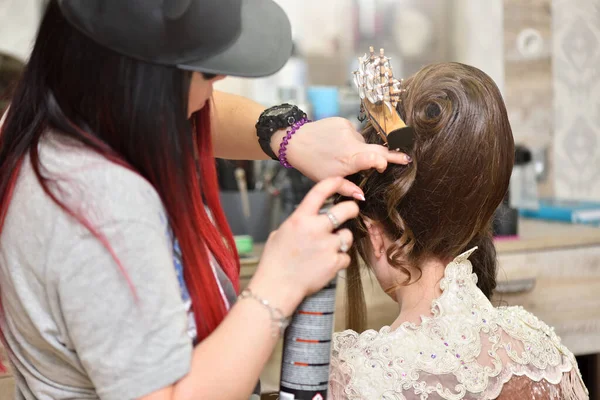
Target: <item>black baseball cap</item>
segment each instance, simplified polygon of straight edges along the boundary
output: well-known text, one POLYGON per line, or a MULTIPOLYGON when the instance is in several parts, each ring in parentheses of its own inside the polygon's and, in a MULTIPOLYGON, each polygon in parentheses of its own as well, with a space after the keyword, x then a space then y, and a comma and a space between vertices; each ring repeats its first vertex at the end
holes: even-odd
POLYGON ((248 77, 260 77, 273 74, 283 67, 291 54, 292 48, 291 28, 289 20, 283 10, 271 0, 57 0, 63 15, 74 27, 96 42, 116 52, 147 62, 178 67, 182 69, 207 73, 248 77))

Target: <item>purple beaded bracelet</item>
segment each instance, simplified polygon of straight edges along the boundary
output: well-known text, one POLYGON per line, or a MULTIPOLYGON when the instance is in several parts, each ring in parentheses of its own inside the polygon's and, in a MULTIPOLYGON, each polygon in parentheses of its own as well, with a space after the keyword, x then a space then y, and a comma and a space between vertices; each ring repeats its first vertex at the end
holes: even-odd
POLYGON ((281 165, 288 169, 293 168, 291 164, 287 161, 286 149, 287 151, 287 146, 292 137, 303 125, 313 121, 303 118, 293 124, 287 132, 287 134, 282 141, 280 146, 279 153, 278 157, 281 165))

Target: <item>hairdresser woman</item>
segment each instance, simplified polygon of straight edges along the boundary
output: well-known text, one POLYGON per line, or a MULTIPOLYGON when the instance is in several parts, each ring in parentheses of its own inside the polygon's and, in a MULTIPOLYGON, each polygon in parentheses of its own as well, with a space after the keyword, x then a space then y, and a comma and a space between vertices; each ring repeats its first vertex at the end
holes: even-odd
POLYGON ((17 382, 17 399, 247 399, 257 387, 258 377, 290 315, 305 296, 319 289, 350 262, 344 251, 352 244, 351 234, 344 230, 334 233, 334 228, 357 215, 356 203, 340 203, 326 215, 317 215, 325 199, 337 192, 361 199, 361 190, 340 178, 325 178, 345 175, 367 168, 385 169, 388 161, 405 162, 403 154, 390 155, 381 146, 367 147, 344 119, 307 123, 300 111, 281 106, 265 111, 255 129, 261 107, 238 97, 216 94, 211 102, 212 84, 225 75, 260 76, 271 74, 284 65, 291 49, 290 26, 283 12, 269 0, 51 0, 47 9, 29 62, 15 92, 0 135, 0 287, 2 306, 1 328, 17 382), (231 234, 219 203, 214 157, 254 159, 267 158, 266 154, 280 158, 319 182, 294 213, 269 240, 255 276, 234 306, 239 287, 239 268, 231 234), (295 134, 282 142, 287 130, 295 134))

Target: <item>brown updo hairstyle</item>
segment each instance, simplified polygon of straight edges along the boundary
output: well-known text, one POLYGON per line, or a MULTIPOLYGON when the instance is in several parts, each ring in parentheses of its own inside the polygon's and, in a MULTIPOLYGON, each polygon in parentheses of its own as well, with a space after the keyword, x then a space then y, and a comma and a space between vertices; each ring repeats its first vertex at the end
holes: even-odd
MULTIPOLYGON (((389 265, 402 271, 409 277, 401 284, 408 285, 420 279, 420 264, 426 259, 449 260, 477 245, 478 249, 470 258, 481 290, 489 299, 496 285, 496 254, 491 231, 491 222, 495 211, 507 192, 514 159, 514 142, 507 114, 500 91, 491 78, 477 68, 457 63, 443 63, 426 66, 405 82, 406 91, 397 109, 408 125, 415 129, 416 136, 412 154, 413 162, 406 166, 390 165, 384 173, 368 172, 352 177, 354 181, 361 184, 367 200, 360 204, 361 214, 350 226, 355 235, 355 244, 351 250, 352 262, 347 272, 348 310, 347 327, 361 332, 365 328, 366 310, 359 266, 372 250, 363 218, 368 218, 380 224, 393 243, 386 251, 389 265)), ((375 130, 369 123, 363 134, 367 143, 382 143, 375 130)))

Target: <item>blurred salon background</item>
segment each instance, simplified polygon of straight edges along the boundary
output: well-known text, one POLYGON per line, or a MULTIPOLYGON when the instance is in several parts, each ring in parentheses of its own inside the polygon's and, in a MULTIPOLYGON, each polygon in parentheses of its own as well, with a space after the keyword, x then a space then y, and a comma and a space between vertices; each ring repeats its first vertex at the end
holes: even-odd
MULTIPOLYGON (((354 123, 359 130, 359 98, 351 80, 358 58, 372 46, 386 49, 397 77, 408 77, 425 64, 452 60, 474 65, 490 75, 500 87, 508 109, 517 147, 516 161, 509 192, 494 221, 500 270, 496 302, 522 305, 552 326, 577 357, 592 399, 600 398, 600 205, 600 0, 276 0, 286 11, 293 25, 294 55, 282 71, 272 77, 254 80, 229 78, 219 83, 216 89, 249 97, 267 106, 285 102, 298 104, 313 120, 341 115, 354 123)), ((283 169, 276 161, 260 162, 217 160, 222 199, 242 257, 242 282, 252 276, 260 255, 261 243, 297 205, 313 183, 295 171, 283 169)), ((0 108, 5 109, 10 90, 26 62, 45 0, 0 0, 0 108)), ((367 288, 370 327, 382 326, 397 307, 375 285, 367 288)), ((279 355, 275 354, 262 379, 266 389, 278 389, 279 355)), ((0 399, 11 398, 12 379, 9 372, 0 379, 0 399)), ((343 303, 340 299, 337 328, 343 329, 343 303)))

